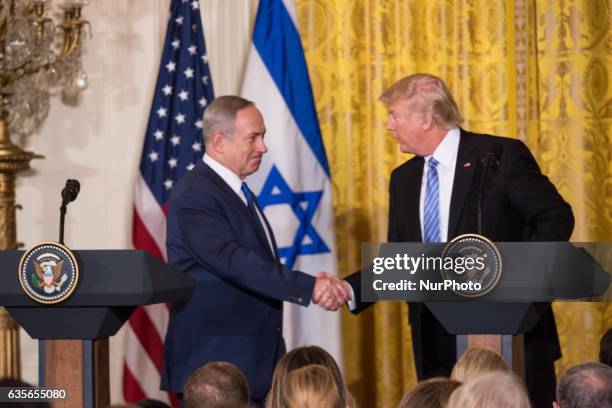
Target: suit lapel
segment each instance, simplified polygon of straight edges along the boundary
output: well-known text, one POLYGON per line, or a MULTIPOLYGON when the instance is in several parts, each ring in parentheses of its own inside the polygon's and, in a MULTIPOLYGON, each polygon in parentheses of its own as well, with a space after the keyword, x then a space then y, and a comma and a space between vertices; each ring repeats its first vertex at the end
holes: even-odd
MULTIPOLYGON (((255 205, 262 216, 265 226, 267 229, 272 243, 273 249, 270 249, 270 245, 268 244, 267 237, 263 236, 266 238, 266 247, 271 251, 270 253, 275 260, 279 260, 279 256, 277 244, 275 240, 274 234, 268 221, 255 196, 253 196, 254 198, 255 205)), ((265 231, 264 234, 265 236, 265 231)))
POLYGON ((406 172, 406 176, 398 194, 399 198, 397 202, 401 203, 405 203, 406 207, 399 210, 399 214, 402 214, 405 219, 405 235, 404 240, 408 242, 418 242, 422 241, 422 236, 420 222, 420 199, 423 171, 423 167, 425 162, 423 157, 415 157, 411 162, 413 168, 406 172))
POLYGON ((468 132, 461 129, 460 139, 452 191, 449 216, 448 235, 449 240, 455 237, 459 219, 463 210, 470 188, 476 167, 479 165, 478 161, 479 159, 478 152, 474 145, 468 132))
MULTIPOLYGON (((265 247, 269 256, 270 256, 274 259, 271 249, 266 236, 260 225, 256 221, 248 208, 242 200, 220 176, 205 163, 201 162, 202 166, 201 167, 203 174, 225 194, 228 200, 228 204, 237 209, 242 218, 246 218, 252 227, 261 245, 265 247)), ((259 207, 256 200, 255 201, 256 204, 259 210, 259 207)), ((272 233, 271 228, 269 230, 271 235, 272 233)), ((267 221, 263 216, 264 219, 267 225, 267 221)), ((273 234, 272 239, 274 243, 273 234)), ((263 214, 260 209, 261 214, 263 214)))

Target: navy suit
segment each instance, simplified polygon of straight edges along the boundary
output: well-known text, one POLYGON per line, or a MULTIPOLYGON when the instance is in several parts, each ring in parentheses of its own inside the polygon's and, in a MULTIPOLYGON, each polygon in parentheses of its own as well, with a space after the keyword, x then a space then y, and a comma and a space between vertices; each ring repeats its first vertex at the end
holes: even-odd
MULTIPOLYGON (((189 301, 172 304, 165 342, 165 353, 162 376, 162 389, 181 393, 188 376, 209 361, 226 361, 237 365, 246 376, 250 386, 252 399, 262 401, 269 389, 275 364, 286 351, 282 334, 282 302, 287 301, 308 306, 316 279, 303 273, 286 269, 274 256, 264 232, 242 200, 219 175, 201 161, 193 170, 181 178, 174 187, 169 200, 167 230, 168 263, 196 280, 196 286, 189 301)), ((266 227, 272 232, 264 216, 266 227)))
MULTIPOLYGON (((482 159, 491 152, 498 156, 499 166, 487 182, 483 208, 482 234, 494 241, 563 241, 569 239, 575 224, 571 208, 562 198, 547 177, 542 174, 535 160, 525 145, 519 140, 472 133, 461 129, 460 139, 451 197, 448 231, 448 240, 463 234, 477 232, 477 208, 481 176, 483 170, 482 159)), ((526 380, 530 396, 536 407, 551 405, 555 390, 554 363, 561 355, 555 322, 551 306, 547 303, 546 309, 536 326, 525 335, 526 380)), ((388 242, 420 242, 422 238, 419 215, 419 203, 425 158, 416 156, 394 170, 391 174, 388 235, 388 242)), ((449 376, 455 361, 455 337, 448 334, 431 313, 422 303, 409 303, 409 321, 411 325, 416 369, 419 380, 436 376, 449 376)), ((360 271, 347 278, 354 290, 358 306, 352 313, 358 313, 371 305, 360 300, 360 271)))

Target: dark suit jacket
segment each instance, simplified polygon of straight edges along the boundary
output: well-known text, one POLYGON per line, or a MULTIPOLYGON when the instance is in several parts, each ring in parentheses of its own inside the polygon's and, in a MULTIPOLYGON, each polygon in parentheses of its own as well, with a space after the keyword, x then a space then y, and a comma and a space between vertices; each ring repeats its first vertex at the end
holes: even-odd
POLYGON ((248 378, 252 399, 263 399, 269 388, 275 363, 286 352, 282 335, 282 301, 288 301, 306 306, 310 301, 315 282, 314 278, 301 272, 288 270, 275 259, 262 229, 258 226, 248 208, 234 191, 206 163, 200 162, 193 170, 181 178, 170 195, 167 228, 167 247, 169 263, 195 280, 196 286, 189 300, 172 305, 165 343, 165 352, 162 376, 162 389, 181 393, 188 376, 209 361, 228 361, 238 366, 248 378))
MULTIPOLYGON (((448 239, 464 234, 477 232, 477 210, 483 159, 490 151, 498 156, 499 166, 489 179, 485 188, 482 222, 482 234, 492 240, 501 242, 520 241, 560 241, 569 240, 574 224, 571 207, 564 201, 548 178, 542 174, 535 160, 523 142, 513 139, 472 133, 462 129, 460 139, 450 205, 448 239)), ((394 170, 391 174, 388 235, 388 242, 422 242, 419 214, 419 208, 424 158, 416 156, 394 170)), ((533 330, 525 335, 527 370, 538 368, 529 362, 551 363, 560 357, 560 349, 552 310, 549 304, 540 321, 533 330)), ((422 318, 433 318, 420 303, 410 303, 409 322, 414 325, 422 318)), ((360 302, 360 272, 346 278, 354 289, 358 308, 352 312, 358 313, 371 304, 360 302)))

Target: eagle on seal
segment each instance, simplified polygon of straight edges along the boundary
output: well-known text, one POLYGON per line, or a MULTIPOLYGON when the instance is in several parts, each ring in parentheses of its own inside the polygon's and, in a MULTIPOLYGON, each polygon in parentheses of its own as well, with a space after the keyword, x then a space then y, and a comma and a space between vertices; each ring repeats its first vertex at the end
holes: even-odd
POLYGON ((41 263, 37 261, 34 262, 36 274, 41 281, 38 284, 45 292, 50 294, 61 289, 61 287, 67 278, 66 274, 62 276, 62 271, 64 260, 61 260, 55 264, 55 268, 52 268, 51 264, 47 262, 43 262, 41 263))

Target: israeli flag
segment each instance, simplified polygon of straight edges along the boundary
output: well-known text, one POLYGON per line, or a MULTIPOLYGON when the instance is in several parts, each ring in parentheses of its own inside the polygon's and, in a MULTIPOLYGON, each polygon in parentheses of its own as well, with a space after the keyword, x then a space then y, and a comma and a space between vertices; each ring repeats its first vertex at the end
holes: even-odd
MULTIPOLYGON (((337 273, 330 174, 317 117, 304 54, 298 31, 293 0, 260 0, 251 47, 242 86, 242 96, 254 102, 263 115, 267 131, 265 137, 268 153, 264 156, 260 169, 246 180, 255 193, 273 229, 282 262, 290 269, 295 269, 314 275, 321 271, 337 273)), ((288 349, 306 345, 319 345, 333 355, 341 366, 339 313, 325 311, 312 303, 308 308, 286 303, 284 310, 284 335, 288 349)))

